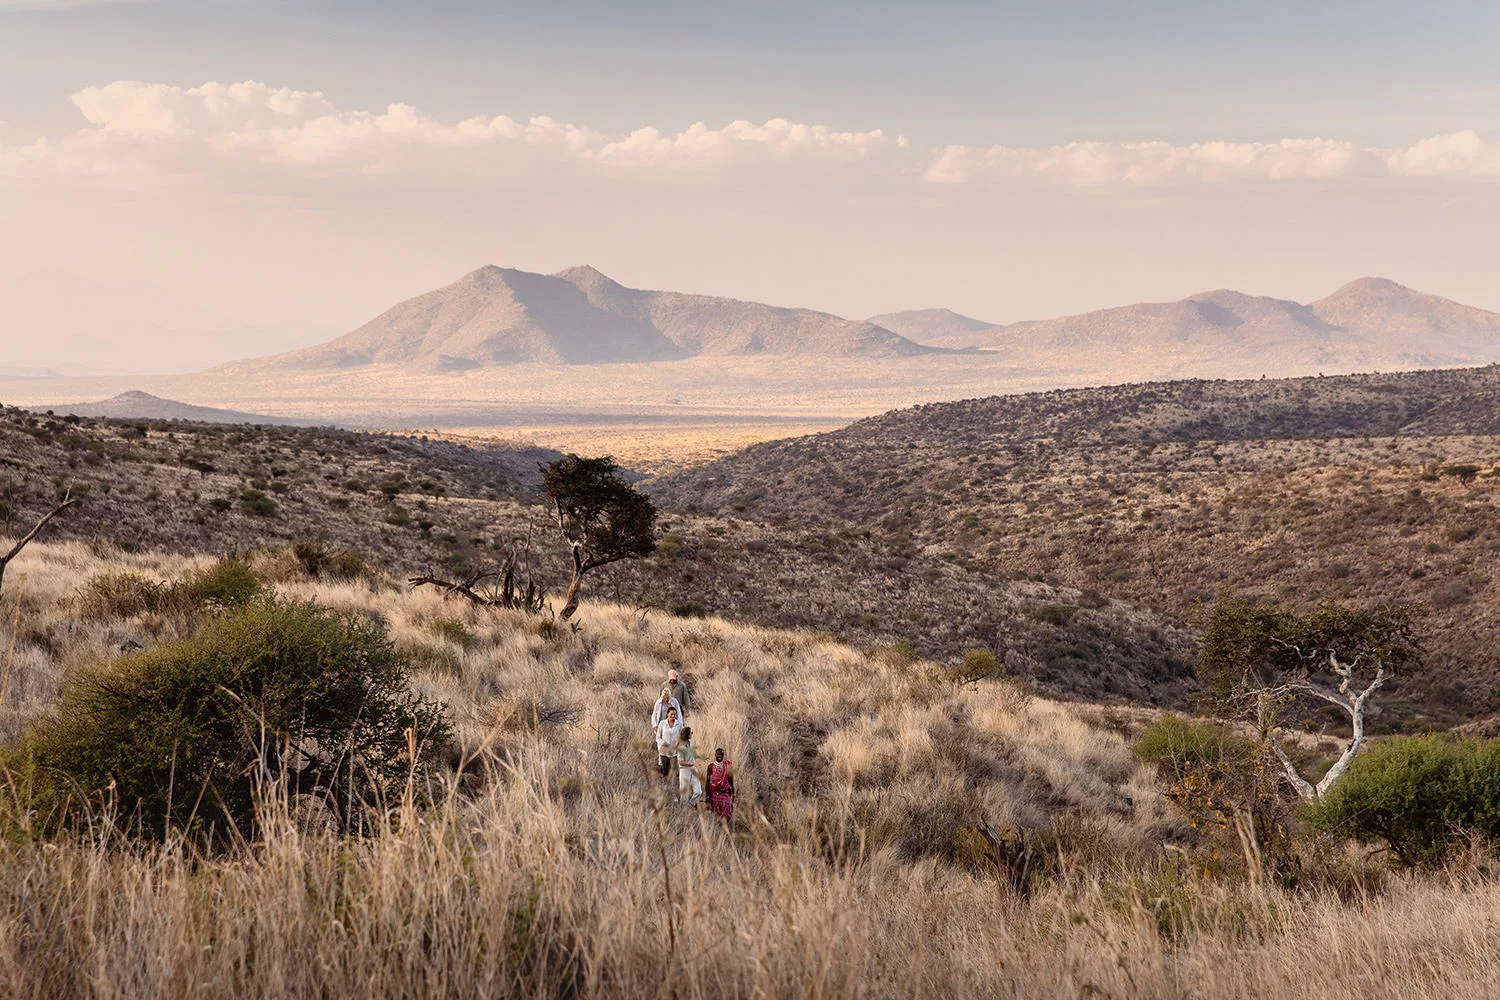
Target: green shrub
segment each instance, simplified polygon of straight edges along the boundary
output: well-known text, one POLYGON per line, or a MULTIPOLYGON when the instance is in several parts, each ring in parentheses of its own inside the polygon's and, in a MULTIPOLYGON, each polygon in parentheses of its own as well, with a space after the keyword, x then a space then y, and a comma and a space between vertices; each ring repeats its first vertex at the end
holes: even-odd
POLYGON ((242 606, 263 592, 263 585, 245 562, 235 558, 225 558, 174 583, 158 582, 132 572, 104 574, 94 577, 82 588, 79 598, 79 617, 91 620, 123 619, 141 614, 196 610, 204 607, 231 608, 242 606))
POLYGON ((1224 725, 1213 723, 1198 723, 1170 714, 1161 717, 1144 730, 1137 741, 1135 749, 1138 757, 1159 767, 1175 776, 1189 768, 1203 766, 1225 772, 1241 767, 1252 756, 1253 748, 1249 741, 1235 735, 1224 725))
POLYGON ((275 502, 260 489, 251 488, 243 491, 240 496, 239 505, 243 512, 252 516, 267 517, 274 517, 278 509, 275 502))
POLYGON ((237 558, 227 557, 191 575, 171 588, 171 596, 175 604, 193 607, 212 606, 223 608, 241 607, 263 593, 263 585, 246 562, 237 558))
POLYGON ((1500 838, 1500 741, 1471 739, 1457 740, 1443 734, 1395 738, 1380 743, 1355 760, 1349 771, 1309 815, 1315 827, 1367 842, 1386 842, 1397 859, 1407 865, 1440 865, 1454 844, 1468 834, 1500 838))
POLYGON ((950 676, 959 684, 973 683, 998 676, 1002 673, 1002 665, 998 657, 990 649, 976 648, 967 651, 962 661, 950 671, 950 676))
POLYGON ((1248 817, 1259 849, 1263 873, 1291 877, 1297 863, 1289 809, 1278 788, 1282 781, 1280 767, 1267 746, 1259 746, 1220 724, 1191 722, 1175 715, 1166 715, 1147 728, 1137 740, 1135 751, 1140 758, 1157 765, 1167 800, 1177 807, 1201 840, 1194 862, 1207 871, 1223 871, 1240 861, 1240 823, 1248 817))
POLYGON ((394 650, 381 627, 364 618, 313 605, 262 601, 211 620, 197 636, 77 673, 67 683, 60 708, 30 726, 14 759, 29 773, 33 809, 44 826, 81 825, 103 809, 115 808, 127 828, 151 837, 179 828, 219 845, 236 835, 251 836, 258 827, 257 799, 266 775, 285 775, 284 794, 318 791, 346 824, 359 819, 365 807, 401 795, 412 766, 430 766, 452 735, 440 706, 409 690, 410 663, 394 650), (418 760, 409 760, 407 731, 414 731, 418 760))

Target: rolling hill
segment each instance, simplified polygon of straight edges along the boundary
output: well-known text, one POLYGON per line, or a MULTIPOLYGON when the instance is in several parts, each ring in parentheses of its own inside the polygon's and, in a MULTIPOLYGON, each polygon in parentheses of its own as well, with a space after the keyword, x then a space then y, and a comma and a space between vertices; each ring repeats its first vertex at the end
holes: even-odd
POLYGON ((1500 359, 1500 314, 1470 307, 1380 278, 1361 278, 1310 304, 1223 290, 1204 292, 1175 302, 1134 304, 1054 319, 989 326, 939 309, 881 317, 892 326, 931 345, 992 351, 1018 363, 1033 364, 1063 356, 1073 367, 1128 372, 1147 365, 1156 377, 1206 375, 1251 377, 1263 373, 1280 374, 1404 369, 1490 363, 1500 359))
POLYGON ((898 333, 908 338, 924 344, 932 344, 950 341, 961 344, 974 334, 996 328, 996 324, 966 316, 945 308, 931 308, 890 313, 869 317, 869 322, 898 333))
POLYGON ((321 345, 263 359, 235 363, 219 371, 237 373, 269 370, 312 371, 388 366, 427 371, 456 371, 524 363, 575 365, 676 360, 690 357, 742 355, 814 355, 860 357, 895 357, 937 352, 869 322, 853 321, 811 310, 779 307, 719 297, 627 288, 590 267, 573 267, 551 276, 487 265, 449 285, 402 302, 351 333, 321 345))
POLYGON ((52 412, 60 416, 126 419, 171 420, 218 424, 287 425, 306 425, 311 422, 292 419, 189 404, 156 396, 139 390, 130 390, 101 401, 37 406, 31 409, 52 412))

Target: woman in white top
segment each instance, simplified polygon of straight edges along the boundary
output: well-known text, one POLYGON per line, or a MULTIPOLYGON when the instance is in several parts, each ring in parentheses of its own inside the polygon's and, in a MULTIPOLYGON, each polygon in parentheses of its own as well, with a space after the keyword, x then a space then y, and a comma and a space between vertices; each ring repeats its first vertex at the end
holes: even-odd
POLYGON ((679 779, 679 801, 696 806, 703 796, 703 786, 697 770, 696 752, 692 742, 692 727, 684 727, 681 731, 676 751, 679 779))
POLYGON ((669 709, 676 709, 680 721, 683 717, 682 709, 678 701, 672 697, 669 687, 663 686, 658 701, 654 704, 651 719, 651 724, 653 732, 666 716, 669 709))
POLYGON ((657 724, 655 731, 656 744, 659 757, 659 765, 662 776, 666 778, 670 773, 672 764, 676 757, 678 743, 682 732, 682 725, 675 707, 670 707, 661 722, 657 724))

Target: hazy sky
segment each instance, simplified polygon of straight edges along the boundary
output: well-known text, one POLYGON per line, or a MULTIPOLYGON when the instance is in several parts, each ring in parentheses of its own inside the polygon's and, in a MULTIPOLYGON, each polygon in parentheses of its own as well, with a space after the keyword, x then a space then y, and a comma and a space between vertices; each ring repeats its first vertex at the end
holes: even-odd
POLYGON ((489 262, 546 271, 588 261, 628 284, 735 295, 856 315, 939 304, 998 322, 1225 287, 1308 300, 1362 274, 1377 274, 1492 309, 1500 302, 1500 6, 1492 2, 1045 3, 727 2, 326 2, 121 0, 99 3, 0 0, 0 366, 80 366, 108 370, 182 369, 307 343, 352 328, 394 302, 489 262))

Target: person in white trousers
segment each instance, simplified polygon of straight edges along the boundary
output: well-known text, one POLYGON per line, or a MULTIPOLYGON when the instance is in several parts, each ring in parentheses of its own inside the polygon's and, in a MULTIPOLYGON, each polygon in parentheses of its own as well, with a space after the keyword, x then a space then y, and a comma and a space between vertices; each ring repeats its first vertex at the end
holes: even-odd
POLYGON ((677 745, 676 753, 679 779, 679 801, 695 807, 703 797, 703 785, 697 770, 696 752, 692 742, 692 727, 683 727, 677 745))

